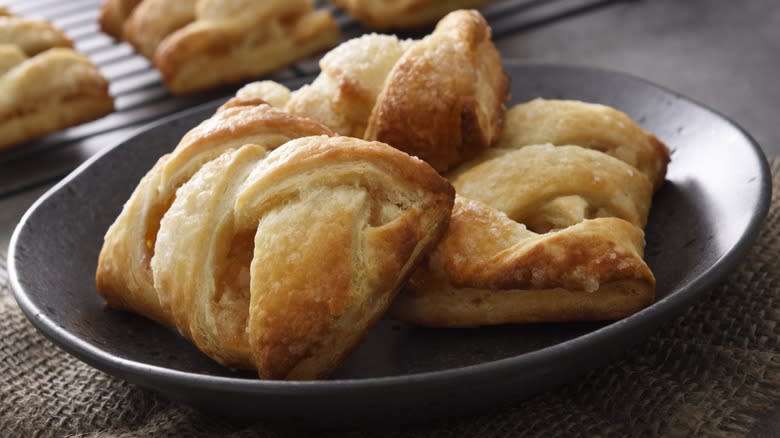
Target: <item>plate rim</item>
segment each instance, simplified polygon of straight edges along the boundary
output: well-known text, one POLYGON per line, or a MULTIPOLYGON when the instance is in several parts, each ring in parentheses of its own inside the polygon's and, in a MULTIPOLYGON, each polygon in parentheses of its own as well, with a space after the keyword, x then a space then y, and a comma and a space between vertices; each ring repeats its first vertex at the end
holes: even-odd
POLYGON ((225 99, 218 99, 186 109, 139 128, 119 142, 96 153, 47 191, 31 205, 15 228, 10 241, 7 262, 8 275, 12 293, 24 314, 36 329, 65 351, 93 367, 124 379, 133 381, 132 377, 147 377, 150 383, 163 381, 180 388, 195 388, 223 393, 244 393, 293 396, 330 395, 357 390, 405 389, 419 390, 421 383, 429 386, 456 380, 462 383, 473 382, 543 364, 548 364, 550 360, 565 359, 568 355, 590 350, 626 330, 642 333, 635 342, 643 340, 648 332, 681 313, 696 299, 732 272, 747 253, 757 238, 770 207, 771 197, 771 172, 766 156, 757 141, 738 123, 701 102, 643 78, 624 72, 592 66, 545 62, 529 62, 513 59, 504 59, 505 67, 546 68, 595 71, 600 74, 615 75, 634 81, 638 81, 689 102, 735 128, 743 137, 759 165, 758 203, 742 233, 737 240, 722 256, 687 283, 675 289, 674 293, 629 316, 568 340, 533 351, 501 359, 440 370, 381 377, 303 381, 283 381, 209 375, 187 372, 118 357, 60 327, 30 299, 20 281, 16 263, 17 249, 21 233, 30 219, 43 204, 102 157, 147 131, 210 107, 215 107, 225 99))

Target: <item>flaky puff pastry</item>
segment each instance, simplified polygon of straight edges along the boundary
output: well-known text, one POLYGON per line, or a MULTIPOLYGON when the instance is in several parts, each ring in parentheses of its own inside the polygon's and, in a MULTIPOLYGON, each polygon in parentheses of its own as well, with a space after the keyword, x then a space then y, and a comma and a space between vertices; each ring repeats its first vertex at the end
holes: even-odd
POLYGON ((0 16, 0 108, 0 148, 11 146, 71 126, 101 117, 113 110, 113 100, 108 91, 108 82, 90 60, 74 51, 70 40, 59 30, 48 23, 9 15, 0 16))
POLYGON ((657 190, 663 182, 669 160, 669 152, 667 147, 653 135, 642 129, 626 114, 610 106, 571 100, 550 100, 538 98, 531 101, 513 106, 505 113, 505 124, 496 148, 511 148, 526 145, 549 143, 556 145, 577 145, 609 154, 636 168, 646 176, 657 190))
POLYGON ((439 171, 445 171, 470 158, 492 145, 498 138, 508 94, 509 81, 490 36, 490 29, 482 16, 476 11, 459 10, 451 13, 441 20, 432 34, 419 41, 400 41, 393 36, 371 34, 345 42, 325 55, 320 63, 322 72, 312 83, 292 92, 283 108, 291 113, 319 120, 340 134, 381 141, 425 160, 439 171))
POLYGON ((434 22, 450 12, 458 9, 473 8, 488 4, 491 0, 457 0, 453 1, 435 0, 397 0, 393 1, 381 0, 329 0, 335 5, 345 10, 363 24, 374 29, 390 29, 411 28, 420 26, 434 22))
POLYGON ((426 325, 441 326, 478 326, 487 324, 619 319, 653 302, 655 279, 643 259, 644 231, 653 191, 664 178, 668 156, 666 147, 623 114, 609 108, 581 103, 538 100, 519 107, 513 116, 507 116, 499 145, 446 175, 459 192, 448 233, 424 266, 416 271, 391 311, 398 318, 426 325), (575 139, 593 150, 580 146, 526 145, 526 141, 559 141, 563 138, 575 139), (604 133, 614 125, 618 134, 604 133))
POLYGON ((340 37, 340 30, 328 11, 315 11, 311 0, 277 0, 265 1, 243 0, 144 0, 136 5, 122 4, 121 0, 106 0, 101 21, 104 31, 114 35, 110 17, 124 15, 112 11, 124 11, 123 5, 132 9, 122 26, 122 36, 142 54, 152 60, 161 73, 166 87, 174 94, 189 93, 258 76, 335 45, 340 37))
POLYGON ((441 236, 449 218, 455 191, 427 164, 384 144, 345 137, 317 137, 294 139, 265 156, 251 144, 209 162, 183 187, 161 222, 152 263, 154 282, 162 304, 170 308, 176 327, 208 355, 224 365, 256 368, 263 379, 312 379, 326 376, 362 337, 368 328, 383 314, 409 272, 441 236))
POLYGON ((250 143, 269 151, 294 138, 315 135, 332 135, 331 130, 312 120, 295 117, 264 104, 257 105, 253 104, 247 106, 237 105, 223 108, 212 117, 188 132, 170 154, 163 156, 142 179, 125 205, 121 213, 107 232, 100 255, 96 277, 97 289, 111 307, 133 311, 167 325, 174 325, 169 309, 161 305, 154 285, 149 263, 153 255, 160 221, 176 197, 177 189, 190 179, 204 164, 228 151, 250 143))

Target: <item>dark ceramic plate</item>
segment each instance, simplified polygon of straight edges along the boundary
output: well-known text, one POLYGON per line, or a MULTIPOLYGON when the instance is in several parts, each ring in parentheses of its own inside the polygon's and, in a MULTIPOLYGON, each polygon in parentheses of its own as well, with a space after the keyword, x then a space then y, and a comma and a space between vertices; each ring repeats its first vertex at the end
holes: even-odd
POLYGON ((195 108, 166 120, 88 161, 34 204, 15 231, 9 257, 10 281, 19 304, 32 323, 56 344, 92 366, 168 396, 214 412, 316 425, 345 426, 367 423, 397 423, 489 408, 502 401, 524 398, 577 377, 588 368, 602 365, 680 312, 734 268, 754 240, 769 206, 770 180, 767 163, 758 145, 741 128, 718 114, 668 90, 623 74, 581 67, 508 63, 514 103, 538 97, 579 99, 611 105, 625 111, 673 148, 667 181, 655 198, 647 229, 646 257, 657 278, 658 302, 634 315, 614 323, 515 325, 459 330, 418 328, 390 320, 382 320, 330 380, 307 382, 258 381, 253 374, 218 367, 173 331, 131 314, 106 309, 95 291, 94 273, 103 235, 143 174, 189 129, 212 113, 218 103, 195 108))

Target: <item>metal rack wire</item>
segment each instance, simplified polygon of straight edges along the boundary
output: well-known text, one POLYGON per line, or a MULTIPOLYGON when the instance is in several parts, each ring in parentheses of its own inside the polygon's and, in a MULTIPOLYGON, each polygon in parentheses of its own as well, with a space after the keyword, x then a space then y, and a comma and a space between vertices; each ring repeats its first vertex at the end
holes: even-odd
MULTIPOLYGON (((17 15, 42 18, 63 29, 74 42, 77 50, 91 58, 110 81, 110 92, 115 98, 116 111, 101 119, 59 132, 23 145, 0 151, 0 197, 59 178, 99 151, 120 141, 147 123, 188 108, 217 99, 223 99, 235 92, 237 85, 188 96, 171 96, 163 87, 159 74, 147 59, 134 52, 128 44, 119 42, 100 32, 97 22, 99 8, 103 0, 0 0, 1 4, 17 15)), ((618 0, 506 0, 495 2, 481 10, 490 23, 496 40, 605 6, 618 0)), ((314 75, 318 70, 317 59, 313 57, 264 77, 282 82, 314 75)), ((320 0, 316 5, 332 10, 343 32, 345 40, 369 31, 343 12, 320 0)), ((418 38, 431 30, 421 29, 401 36, 418 38)))

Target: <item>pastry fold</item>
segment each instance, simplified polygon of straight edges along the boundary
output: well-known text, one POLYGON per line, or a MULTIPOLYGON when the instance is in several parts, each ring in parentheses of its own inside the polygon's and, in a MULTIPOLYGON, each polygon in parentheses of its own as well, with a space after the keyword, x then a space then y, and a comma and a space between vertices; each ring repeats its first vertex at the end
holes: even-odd
POLYGON ((508 93, 509 81, 491 37, 491 31, 485 20, 476 10, 459 10, 449 14, 440 21, 432 34, 418 41, 400 41, 393 36, 371 34, 345 42, 325 55, 320 62, 322 72, 312 83, 292 92, 283 108, 291 113, 319 120, 341 135, 350 135, 384 142, 426 161, 441 173, 471 158, 495 143, 499 136, 508 93))
POLYGON ((290 115, 265 104, 242 104, 239 97, 186 135, 172 153, 161 158, 140 183, 105 236, 96 274, 97 289, 111 307, 135 312, 174 327, 211 358, 223 365, 257 370, 262 379, 312 379, 327 376, 385 312, 410 273, 439 240, 447 227, 454 200, 454 188, 426 163, 382 143, 337 136, 318 122, 290 115))
POLYGON ((161 73, 163 81, 170 92, 177 94, 190 93, 259 76, 335 45, 340 37, 340 30, 328 11, 316 11, 311 0, 271 1, 235 0, 231 1, 211 0, 143 0, 139 2, 124 2, 120 0, 107 0, 103 7, 100 23, 105 33, 124 38, 139 52, 151 60, 161 73), (115 23, 123 19, 120 35, 115 23))
POLYGON ((473 8, 488 4, 491 0, 457 0, 453 1, 433 0, 396 0, 392 1, 380 0, 329 0, 336 6, 346 11, 367 27, 380 30, 391 29, 412 28, 432 23, 449 13, 458 9, 473 8))
POLYGON ((227 151, 250 143, 269 151, 294 138, 313 135, 331 135, 331 131, 315 121, 296 117, 272 108, 266 104, 254 106, 237 106, 223 109, 187 133, 172 152, 162 157, 142 179, 125 205, 121 213, 107 232, 100 255, 96 279, 98 291, 111 307, 134 311, 166 325, 174 325, 168 308, 161 306, 154 285, 149 263, 153 255, 160 221, 176 197, 177 189, 185 183, 206 163, 216 158, 227 151))
POLYGON ((0 95, 4 96, 0 104, 0 148, 11 146, 75 125, 101 117, 113 110, 113 100, 108 91, 108 82, 92 62, 72 49, 72 43, 60 30, 45 22, 8 15, 0 16, 0 95))
POLYGON ((499 144, 446 175, 459 193, 446 236, 402 291, 391 309, 393 317, 429 326, 462 327, 509 323, 547 322, 620 319, 652 303, 655 295, 655 278, 643 259, 645 226, 654 190, 663 181, 669 155, 665 145, 636 125, 629 117, 612 108, 572 101, 549 101, 540 99, 509 109, 499 144), (582 145, 533 145, 537 142, 562 143, 568 140, 582 145))

